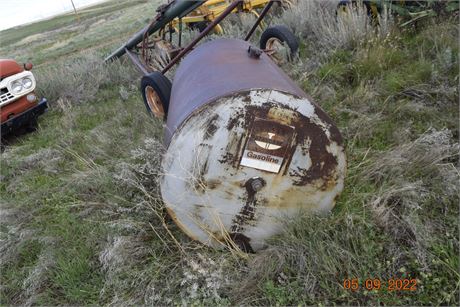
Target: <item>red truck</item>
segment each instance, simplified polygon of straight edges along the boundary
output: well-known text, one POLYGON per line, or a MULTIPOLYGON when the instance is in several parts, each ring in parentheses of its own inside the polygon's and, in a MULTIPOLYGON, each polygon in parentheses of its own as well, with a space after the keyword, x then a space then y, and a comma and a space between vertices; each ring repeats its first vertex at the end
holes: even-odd
POLYGON ((47 107, 47 100, 43 98, 39 100, 34 91, 36 86, 36 82, 33 74, 31 71, 33 65, 29 63, 22 65, 11 59, 0 59, 0 107, 1 137, 21 127, 32 128, 36 124, 36 120, 38 116, 44 113, 47 107))

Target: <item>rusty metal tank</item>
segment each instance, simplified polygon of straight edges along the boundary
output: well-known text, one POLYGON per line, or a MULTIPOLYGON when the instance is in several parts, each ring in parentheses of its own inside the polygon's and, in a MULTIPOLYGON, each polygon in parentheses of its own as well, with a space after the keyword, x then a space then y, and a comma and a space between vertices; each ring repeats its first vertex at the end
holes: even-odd
POLYGON ((174 78, 165 133, 165 143, 167 150, 162 163, 164 174, 161 179, 161 193, 169 213, 178 226, 193 239, 215 247, 233 243, 247 251, 255 251, 265 247, 267 239, 281 231, 286 220, 295 217, 301 209, 313 212, 326 212, 332 209, 337 196, 343 189, 346 170, 346 160, 341 134, 331 119, 264 53, 250 56, 248 52, 250 43, 233 39, 220 39, 203 44, 190 53, 181 63, 174 78))

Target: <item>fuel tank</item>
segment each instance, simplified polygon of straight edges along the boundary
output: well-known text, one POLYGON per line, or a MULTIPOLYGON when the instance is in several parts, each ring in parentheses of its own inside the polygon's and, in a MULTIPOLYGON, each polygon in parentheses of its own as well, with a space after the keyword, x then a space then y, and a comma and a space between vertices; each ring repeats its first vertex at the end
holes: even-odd
POLYGON ((282 231, 284 222, 296 216, 300 210, 315 212, 327 212, 333 208, 336 198, 343 188, 346 171, 346 159, 341 135, 337 127, 324 111, 277 66, 265 53, 249 52, 250 43, 233 39, 220 39, 203 44, 191 52, 178 67, 173 83, 164 140, 167 149, 162 164, 164 174, 161 179, 161 193, 169 213, 178 226, 193 239, 215 247, 233 244, 249 252, 265 248, 267 239, 282 231))

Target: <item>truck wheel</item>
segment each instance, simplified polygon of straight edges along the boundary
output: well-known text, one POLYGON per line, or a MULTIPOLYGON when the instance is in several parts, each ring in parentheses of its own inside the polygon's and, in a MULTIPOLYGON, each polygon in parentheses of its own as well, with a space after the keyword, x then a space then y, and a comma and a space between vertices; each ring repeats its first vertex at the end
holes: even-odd
POLYGON ((154 72, 149 74, 142 77, 141 82, 141 90, 144 102, 148 112, 158 118, 166 119, 168 111, 172 85, 169 79, 160 72, 154 72))
POLYGON ((269 56, 278 63, 283 62, 287 59, 289 61, 293 59, 297 53, 299 48, 299 44, 298 40, 292 32, 286 26, 282 25, 276 25, 266 29, 262 34, 260 41, 260 48, 266 51, 269 56), (286 51, 285 45, 290 49, 286 51))

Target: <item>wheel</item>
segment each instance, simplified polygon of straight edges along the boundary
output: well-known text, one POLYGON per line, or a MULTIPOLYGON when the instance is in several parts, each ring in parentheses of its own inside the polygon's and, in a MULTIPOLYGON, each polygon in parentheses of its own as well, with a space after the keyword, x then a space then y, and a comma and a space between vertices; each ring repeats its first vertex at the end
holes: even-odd
POLYGON ((149 74, 142 77, 141 82, 141 89, 143 100, 148 112, 159 118, 166 119, 169 107, 169 103, 172 85, 169 79, 160 72, 154 72, 149 74))
POLYGON ((276 25, 266 29, 262 34, 260 41, 260 48, 266 51, 269 56, 278 63, 283 62, 287 59, 288 61, 294 58, 297 53, 299 48, 299 44, 298 40, 292 32, 286 26, 282 25, 276 25), (290 49, 287 52, 285 45, 290 49))

